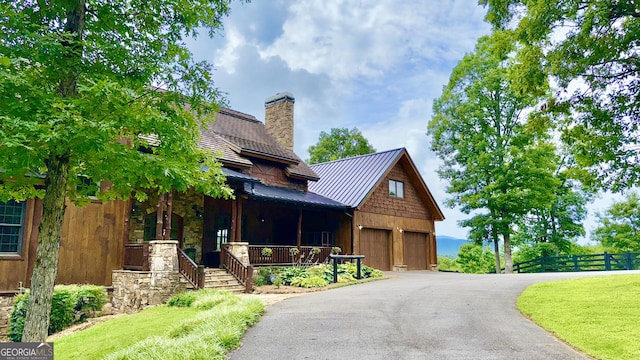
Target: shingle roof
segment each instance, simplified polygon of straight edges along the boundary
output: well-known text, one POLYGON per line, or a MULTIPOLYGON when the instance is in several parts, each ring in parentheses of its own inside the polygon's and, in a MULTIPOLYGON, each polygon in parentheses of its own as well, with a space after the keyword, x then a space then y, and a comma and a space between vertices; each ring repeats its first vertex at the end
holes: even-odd
POLYGON ((391 166, 395 163, 402 153, 406 151, 403 147, 373 154, 365 155, 323 163, 311 165, 311 168, 320 176, 320 180, 314 183, 309 183, 309 190, 343 203, 353 208, 357 208, 380 180, 391 166))
POLYGON ((289 175, 315 181, 319 176, 312 170, 292 151, 278 144, 276 140, 266 132, 265 126, 253 116, 229 109, 222 108, 215 116, 215 121, 208 123, 206 128, 201 131, 201 137, 200 146, 205 149, 223 152, 221 161, 228 162, 244 166, 252 166, 252 162, 244 156, 254 156, 261 157, 287 164, 286 170, 289 175))
POLYGON ((248 195, 250 199, 265 200, 304 206, 311 207, 315 207, 341 209, 346 209, 346 205, 326 197, 311 192, 279 187, 265 185, 260 183, 253 183, 251 184, 245 183, 245 191, 248 195))

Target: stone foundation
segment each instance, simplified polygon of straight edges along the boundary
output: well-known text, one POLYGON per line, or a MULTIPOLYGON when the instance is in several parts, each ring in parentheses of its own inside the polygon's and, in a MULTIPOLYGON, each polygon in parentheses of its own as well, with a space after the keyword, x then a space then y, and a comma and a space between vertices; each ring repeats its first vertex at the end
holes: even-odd
POLYGON ((185 284, 181 283, 177 255, 177 241, 166 240, 168 241, 151 241, 149 258, 150 272, 137 271, 117 270, 112 271, 112 281, 113 293, 112 304, 114 312, 127 313, 139 311, 146 307, 163 304, 175 294, 186 289, 185 284))
POLYGON ((14 296, 0 296, 0 342, 6 342, 10 341, 8 337, 9 329, 9 322, 14 302, 14 296))
POLYGON ((407 265, 394 265, 393 267, 393 271, 396 272, 406 272, 407 270, 407 265))

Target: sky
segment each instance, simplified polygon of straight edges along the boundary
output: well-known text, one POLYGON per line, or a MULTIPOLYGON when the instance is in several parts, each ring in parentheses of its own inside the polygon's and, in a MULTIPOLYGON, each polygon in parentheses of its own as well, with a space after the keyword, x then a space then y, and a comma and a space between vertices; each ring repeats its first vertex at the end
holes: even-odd
MULTIPOLYGON (((468 229, 458 227, 457 222, 469 216, 445 206, 447 182, 439 179, 436 171, 442 163, 430 149, 430 138, 426 135, 427 125, 431 118, 433 100, 440 96, 452 70, 464 54, 472 51, 478 38, 490 32, 490 26, 483 21, 486 10, 473 0, 378 0, 374 1, 356 0, 254 0, 249 3, 233 2, 231 15, 224 20, 224 28, 212 39, 204 35, 187 43, 196 59, 213 63, 216 86, 224 93, 230 108, 264 119, 264 100, 277 93, 286 91, 295 95, 294 151, 303 159, 309 158, 307 148, 316 143, 321 131, 329 132, 331 128, 358 128, 376 150, 381 151, 402 147, 406 148, 447 219, 436 224, 436 234, 467 238, 468 229)), ((612 200, 608 194, 592 205, 586 229, 594 228, 595 211, 603 212, 612 200)))

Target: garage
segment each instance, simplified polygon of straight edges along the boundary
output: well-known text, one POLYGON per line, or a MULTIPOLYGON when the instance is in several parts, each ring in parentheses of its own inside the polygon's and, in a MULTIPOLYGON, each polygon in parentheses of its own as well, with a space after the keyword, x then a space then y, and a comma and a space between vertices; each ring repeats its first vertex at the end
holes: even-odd
POLYGON ((363 261, 365 265, 381 270, 387 271, 391 270, 390 261, 391 256, 390 247, 391 232, 389 230, 371 229, 364 228, 360 232, 360 254, 364 255, 365 257, 363 261))
POLYGON ((428 266, 427 262, 428 256, 428 251, 427 234, 414 232, 405 232, 403 233, 404 239, 403 237, 404 260, 408 270, 427 270, 428 266))

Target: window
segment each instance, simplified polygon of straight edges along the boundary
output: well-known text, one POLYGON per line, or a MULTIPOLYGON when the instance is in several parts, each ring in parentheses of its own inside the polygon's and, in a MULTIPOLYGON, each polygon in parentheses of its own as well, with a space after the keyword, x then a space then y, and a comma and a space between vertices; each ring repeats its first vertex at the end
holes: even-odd
POLYGON ((393 180, 389 180, 389 195, 392 197, 400 198, 404 198, 404 183, 400 181, 393 180))
POLYGON ((19 254, 22 249, 22 237, 25 209, 25 204, 11 200, 5 203, 0 201, 0 253, 19 254))

